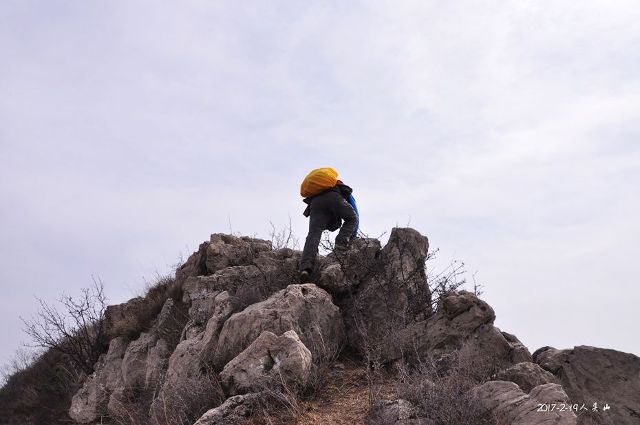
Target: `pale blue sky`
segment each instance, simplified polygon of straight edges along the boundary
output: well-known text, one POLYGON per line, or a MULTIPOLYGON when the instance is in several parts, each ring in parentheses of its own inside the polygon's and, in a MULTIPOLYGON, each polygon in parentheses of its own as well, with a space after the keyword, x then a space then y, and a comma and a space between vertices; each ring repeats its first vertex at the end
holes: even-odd
POLYGON ((374 236, 406 222, 430 237, 432 247, 441 248, 440 266, 453 258, 462 259, 485 287, 485 299, 496 309, 498 327, 517 335, 532 351, 541 346, 596 345, 640 354, 640 341, 635 337, 640 298, 638 249, 640 205, 640 4, 636 1, 490 1, 256 2, 48 1, 5 0, 0 5, 0 239, 0 283, 4 291, 0 301, 0 360, 6 361, 24 338, 18 316, 27 316, 36 309, 34 294, 50 301, 63 291, 74 294, 100 276, 113 304, 141 292, 145 278, 168 271, 179 255, 188 256, 210 233, 232 231, 266 237, 272 222, 283 227, 290 216, 297 236, 303 240, 307 229, 297 188, 306 171, 319 166, 334 166, 355 190, 362 215, 362 230, 374 236))

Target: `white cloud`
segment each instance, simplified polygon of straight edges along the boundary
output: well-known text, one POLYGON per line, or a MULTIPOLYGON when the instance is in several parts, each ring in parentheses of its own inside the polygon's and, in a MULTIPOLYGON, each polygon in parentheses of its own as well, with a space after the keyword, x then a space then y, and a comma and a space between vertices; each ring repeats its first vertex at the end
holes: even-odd
MULTIPOLYGON (((135 292, 137 284, 215 231, 228 231, 230 216, 234 232, 267 235, 269 220, 284 224, 290 216, 301 240, 307 225, 297 193, 300 178, 313 166, 334 165, 355 189, 363 215, 363 230, 375 235, 409 221, 442 248, 442 263, 454 255, 464 259, 486 285, 486 296, 497 312, 499 325, 516 334, 534 349, 543 344, 568 346, 586 343, 640 353, 640 346, 627 338, 638 291, 628 283, 640 270, 632 257, 638 233, 640 154, 636 140, 640 130, 636 117, 640 99, 639 61, 640 7, 633 1, 442 2, 296 3, 283 4, 188 1, 177 6, 152 2, 3 2, 0 27, 0 129, 0 184, 3 249, 0 279, 10 290, 2 303, 3 319, 17 328, 15 304, 26 312, 36 307, 30 295, 73 291, 89 282, 91 273, 104 278, 115 302, 135 292), (562 324, 572 332, 549 332, 562 324)), ((18 344, 17 331, 2 335, 7 347, 18 344)))

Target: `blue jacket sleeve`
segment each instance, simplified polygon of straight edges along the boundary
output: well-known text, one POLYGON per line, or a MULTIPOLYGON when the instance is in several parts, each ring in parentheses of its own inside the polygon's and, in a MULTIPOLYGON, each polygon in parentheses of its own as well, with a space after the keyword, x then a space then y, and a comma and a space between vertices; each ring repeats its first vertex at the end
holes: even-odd
POLYGON ((359 224, 360 220, 359 213, 356 203, 355 199, 353 195, 349 195, 348 201, 350 205, 351 205, 355 212, 358 217, 358 223, 356 226, 352 235, 352 238, 356 236, 359 229, 359 224))

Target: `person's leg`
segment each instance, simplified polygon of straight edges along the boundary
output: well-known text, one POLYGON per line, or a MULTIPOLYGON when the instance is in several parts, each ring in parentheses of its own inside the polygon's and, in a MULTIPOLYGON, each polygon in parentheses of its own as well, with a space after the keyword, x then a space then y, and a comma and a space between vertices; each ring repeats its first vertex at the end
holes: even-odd
POLYGON ((337 194, 338 198, 336 201, 336 213, 344 222, 335 240, 335 245, 347 246, 355 229, 358 224, 358 217, 352 206, 344 199, 341 195, 337 194))
POLYGON ((318 252, 318 248, 321 238, 323 230, 324 231, 329 220, 332 216, 327 208, 327 202, 328 198, 325 193, 312 199, 311 204, 309 222, 309 231, 305 241, 300 266, 300 272, 305 270, 312 271, 318 252))

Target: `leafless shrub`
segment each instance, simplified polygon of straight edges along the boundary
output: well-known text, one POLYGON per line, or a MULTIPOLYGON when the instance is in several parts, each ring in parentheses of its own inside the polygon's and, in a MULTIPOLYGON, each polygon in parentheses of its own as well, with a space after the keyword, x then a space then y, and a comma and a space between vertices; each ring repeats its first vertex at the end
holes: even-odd
MULTIPOLYGON (((449 264, 440 270, 430 271, 427 277, 428 283, 428 288, 431 294, 431 300, 432 310, 435 311, 439 301, 462 287, 467 283, 466 278, 466 271, 464 262, 452 260, 449 264)), ((435 259, 440 249, 436 249, 427 255, 427 264, 435 259)), ((427 270, 432 270, 428 266, 427 270)), ((479 290, 479 285, 477 289, 479 290)))
POLYGON ((269 222, 271 229, 269 233, 270 238, 273 249, 276 250, 285 248, 289 248, 297 250, 299 247, 299 241, 293 232, 292 226, 291 217, 289 217, 288 225, 278 230, 275 225, 271 221, 269 222))
POLYGON ((11 424, 36 424, 65 423, 68 419, 67 411, 72 397, 78 389, 85 374, 65 355, 55 350, 48 350, 34 357, 29 353, 21 355, 16 365, 18 369, 11 369, 13 373, 7 377, 6 383, 0 390, 0 422, 11 424))
POLYGON ((303 412, 301 401, 299 394, 299 388, 288 385, 286 381, 283 377, 278 377, 276 382, 267 383, 257 392, 261 395, 258 399, 252 415, 247 422, 247 424, 254 425, 276 425, 297 424, 303 412))
POLYGON ((10 361, 3 365, 0 369, 0 387, 3 387, 9 380, 12 376, 27 370, 38 358, 41 354, 38 350, 28 349, 28 347, 20 347, 15 352, 10 361))
POLYGON ((411 402, 420 410, 420 416, 431 420, 438 424, 445 425, 473 425, 494 424, 495 420, 478 405, 469 394, 469 390, 479 384, 486 381, 494 369, 492 364, 480 361, 471 357, 462 357, 452 354, 448 358, 442 359, 426 358, 413 365, 402 364, 399 368, 398 396, 411 402))
POLYGON ((118 425, 191 425, 209 409, 218 405, 224 400, 214 371, 210 368, 203 368, 201 374, 180 381, 164 391, 157 391, 160 389, 142 388, 124 393, 119 401, 116 411, 111 413, 113 422, 118 425))
POLYGON ((106 307, 106 300, 103 283, 99 280, 94 280, 94 286, 82 289, 82 295, 76 299, 70 296, 64 295, 59 299, 60 308, 52 305, 41 299, 37 299, 40 307, 36 314, 29 320, 22 319, 25 326, 24 330, 32 339, 35 347, 54 350, 64 354, 79 368, 87 374, 91 374, 94 365, 104 350, 108 341, 105 329, 104 315, 106 307))
POLYGON ((611 417, 607 417, 607 412, 597 411, 595 412, 590 409, 579 411, 576 413, 577 417, 577 423, 580 425, 617 425, 611 417))
POLYGON ((331 344, 327 344, 318 325, 317 324, 314 331, 315 337, 310 340, 308 349, 314 354, 310 375, 308 382, 302 393, 304 399, 312 399, 326 386, 332 367, 342 351, 343 347, 331 344))

